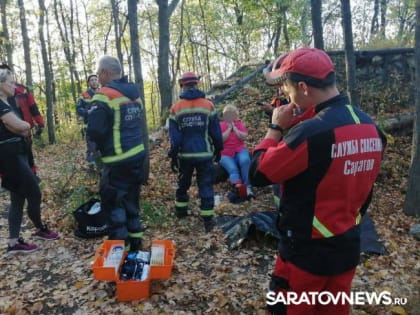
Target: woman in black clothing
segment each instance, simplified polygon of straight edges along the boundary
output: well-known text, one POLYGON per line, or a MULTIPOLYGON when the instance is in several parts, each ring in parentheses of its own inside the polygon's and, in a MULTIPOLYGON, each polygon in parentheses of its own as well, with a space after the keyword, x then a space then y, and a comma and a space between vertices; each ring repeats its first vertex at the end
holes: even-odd
POLYGON ((37 230, 34 235, 38 238, 46 240, 53 240, 58 238, 58 234, 49 230, 47 226, 42 222, 40 214, 41 196, 41 192, 38 185, 38 179, 32 171, 28 163, 26 137, 28 137, 30 130, 30 125, 21 119, 21 114, 15 105, 14 95, 15 87, 11 70, 8 66, 2 65, 0 68, 0 173, 2 176, 2 186, 10 192, 11 203, 8 214, 9 232, 8 253, 24 252, 27 253, 37 250, 37 245, 25 243, 23 239, 19 237, 23 214, 23 207, 26 199, 27 203, 28 216, 37 230))

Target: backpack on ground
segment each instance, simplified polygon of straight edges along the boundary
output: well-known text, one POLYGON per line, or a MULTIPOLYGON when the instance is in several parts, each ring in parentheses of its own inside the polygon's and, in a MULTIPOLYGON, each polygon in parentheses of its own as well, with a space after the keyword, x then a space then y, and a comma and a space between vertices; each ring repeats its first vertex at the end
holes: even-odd
POLYGON ((90 200, 83 204, 73 211, 73 215, 76 221, 77 226, 75 232, 74 231, 75 236, 82 238, 90 238, 101 237, 107 234, 107 217, 103 210, 101 209, 100 204, 100 200, 95 198, 91 198, 90 200))

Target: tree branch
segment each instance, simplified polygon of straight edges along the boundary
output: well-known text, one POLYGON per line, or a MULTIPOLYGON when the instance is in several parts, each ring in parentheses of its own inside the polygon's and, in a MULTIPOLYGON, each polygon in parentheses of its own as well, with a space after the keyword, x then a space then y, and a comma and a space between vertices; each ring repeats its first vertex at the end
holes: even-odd
POLYGON ((169 4, 168 9, 168 17, 170 17, 173 13, 173 12, 178 4, 179 2, 179 0, 171 0, 173 1, 169 4))

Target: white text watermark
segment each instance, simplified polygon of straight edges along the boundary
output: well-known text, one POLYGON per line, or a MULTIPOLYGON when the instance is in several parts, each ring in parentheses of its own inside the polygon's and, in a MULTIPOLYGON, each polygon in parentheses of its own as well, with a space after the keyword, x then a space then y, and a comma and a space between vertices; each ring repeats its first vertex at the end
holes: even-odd
POLYGON ((338 292, 334 293, 326 291, 318 292, 313 291, 303 292, 299 294, 293 291, 279 292, 269 291, 266 296, 266 303, 269 305, 274 305, 278 303, 289 305, 293 304, 296 305, 302 304, 313 305, 319 304, 324 305, 332 304, 337 305, 351 304, 349 305, 380 305, 405 305, 407 302, 407 298, 396 297, 392 297, 391 292, 387 291, 378 292, 357 291, 348 293, 346 292, 338 292))

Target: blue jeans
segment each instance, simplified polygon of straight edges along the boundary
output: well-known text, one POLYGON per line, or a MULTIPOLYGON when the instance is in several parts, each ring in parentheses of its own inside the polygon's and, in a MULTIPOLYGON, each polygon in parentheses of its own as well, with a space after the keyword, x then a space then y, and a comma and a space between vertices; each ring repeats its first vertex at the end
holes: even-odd
POLYGON ((250 156, 248 150, 245 148, 240 151, 241 152, 236 153, 234 157, 224 155, 221 157, 220 164, 229 174, 229 178, 230 182, 234 184, 240 182, 244 183, 245 185, 249 186, 248 174, 250 165, 250 156))

